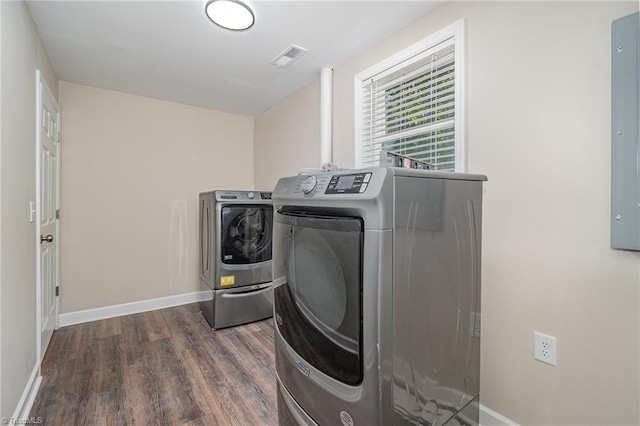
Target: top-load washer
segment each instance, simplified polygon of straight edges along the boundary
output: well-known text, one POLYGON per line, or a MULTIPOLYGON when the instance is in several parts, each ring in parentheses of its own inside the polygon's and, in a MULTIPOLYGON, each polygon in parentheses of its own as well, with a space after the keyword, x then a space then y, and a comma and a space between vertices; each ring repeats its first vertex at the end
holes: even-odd
POLYGON ((201 289, 209 295, 201 304, 201 309, 210 326, 216 329, 242 324, 267 318, 272 316, 272 244, 273 210, 270 192, 236 191, 217 190, 200 194, 200 277, 201 289))
POLYGON ((274 190, 274 305, 279 424, 362 425, 442 424, 453 419, 459 423, 477 424, 479 415, 480 293, 480 269, 482 186, 485 176, 398 168, 373 168, 282 178, 274 190))

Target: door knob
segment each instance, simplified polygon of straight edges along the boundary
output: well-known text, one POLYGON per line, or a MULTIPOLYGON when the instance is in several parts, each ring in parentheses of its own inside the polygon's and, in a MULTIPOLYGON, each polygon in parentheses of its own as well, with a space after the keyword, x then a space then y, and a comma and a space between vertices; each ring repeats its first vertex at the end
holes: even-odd
POLYGON ((50 234, 46 236, 46 237, 41 234, 41 244, 46 241, 50 243, 53 242, 54 236, 50 234))

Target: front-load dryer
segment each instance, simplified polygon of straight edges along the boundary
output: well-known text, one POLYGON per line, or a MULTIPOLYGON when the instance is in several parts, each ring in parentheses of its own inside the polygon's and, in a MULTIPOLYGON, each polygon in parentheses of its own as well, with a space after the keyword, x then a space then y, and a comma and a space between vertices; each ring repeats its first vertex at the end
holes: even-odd
POLYGON ((199 251, 200 279, 201 289, 208 296, 201 303, 202 313, 211 327, 217 329, 246 323, 264 319, 272 316, 272 250, 273 210, 270 192, 234 191, 217 190, 200 194, 199 201, 200 216, 199 251))
POLYGON ((442 424, 453 419, 463 424, 478 424, 480 335, 477 326, 480 314, 480 266, 482 191, 484 176, 397 168, 373 168, 281 178, 273 192, 274 214, 274 294, 276 360, 279 424, 366 425, 442 424))

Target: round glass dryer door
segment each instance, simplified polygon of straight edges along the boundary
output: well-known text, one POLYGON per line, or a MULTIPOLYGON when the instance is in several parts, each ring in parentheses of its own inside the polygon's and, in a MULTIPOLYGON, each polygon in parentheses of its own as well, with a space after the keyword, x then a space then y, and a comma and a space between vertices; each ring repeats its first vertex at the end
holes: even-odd
POLYGON ((226 264, 247 264, 267 261, 272 259, 272 235, 273 211, 271 205, 234 205, 222 207, 221 216, 221 260, 226 264))

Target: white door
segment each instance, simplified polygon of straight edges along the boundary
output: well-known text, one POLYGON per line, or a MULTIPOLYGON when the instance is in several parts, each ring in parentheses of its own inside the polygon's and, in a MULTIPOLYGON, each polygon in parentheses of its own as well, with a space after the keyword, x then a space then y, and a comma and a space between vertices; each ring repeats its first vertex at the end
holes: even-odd
POLYGON ((40 343, 38 348, 41 361, 43 358, 54 330, 57 326, 58 300, 56 289, 59 281, 59 257, 58 222, 57 213, 59 205, 59 143, 60 115, 58 105, 39 71, 37 77, 38 104, 37 119, 37 157, 36 162, 37 194, 36 208, 37 228, 37 244, 39 248, 38 262, 38 299, 39 311, 38 331, 40 343))

